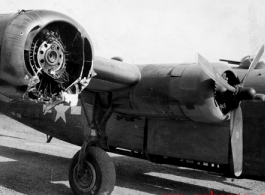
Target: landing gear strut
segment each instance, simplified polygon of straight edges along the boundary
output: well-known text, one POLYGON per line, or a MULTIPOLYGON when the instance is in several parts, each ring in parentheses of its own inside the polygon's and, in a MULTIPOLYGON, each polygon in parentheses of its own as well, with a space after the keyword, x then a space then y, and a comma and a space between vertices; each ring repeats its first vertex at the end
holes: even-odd
POLYGON ((86 139, 83 144, 81 150, 76 153, 73 158, 70 166, 69 173, 69 180, 70 186, 73 191, 76 195, 109 195, 113 190, 116 180, 116 174, 114 165, 111 158, 109 156, 105 151, 100 148, 104 148, 108 148, 107 141, 107 137, 104 127, 112 112, 112 108, 111 104, 105 112, 101 112, 102 107, 98 99, 98 95, 95 93, 94 100, 92 121, 91 123, 88 114, 86 110, 85 104, 81 96, 81 102, 83 110, 91 131, 90 135, 86 139))

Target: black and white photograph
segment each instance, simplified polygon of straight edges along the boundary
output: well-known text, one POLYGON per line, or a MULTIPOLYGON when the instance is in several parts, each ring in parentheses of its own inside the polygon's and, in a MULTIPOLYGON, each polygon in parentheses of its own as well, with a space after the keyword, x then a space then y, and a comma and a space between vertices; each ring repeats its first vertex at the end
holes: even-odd
POLYGON ((265 1, 261 0, 91 0, 48 0, 44 1, 32 0, 1 0, 0 15, 0 195, 265 195, 265 56, 264 52, 265 36, 265 1))

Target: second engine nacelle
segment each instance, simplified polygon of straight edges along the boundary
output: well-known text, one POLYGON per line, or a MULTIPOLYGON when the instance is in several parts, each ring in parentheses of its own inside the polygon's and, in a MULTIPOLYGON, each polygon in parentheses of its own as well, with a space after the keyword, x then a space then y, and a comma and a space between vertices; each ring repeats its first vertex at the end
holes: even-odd
MULTIPOLYGON (((203 122, 221 122, 229 119, 229 109, 225 107, 229 105, 225 101, 224 97, 219 97, 219 92, 218 85, 205 73, 202 70, 197 64, 180 64, 176 65, 150 65, 140 66, 141 76, 141 81, 135 86, 130 95, 130 104, 137 115, 171 118, 175 118, 181 120, 189 119, 194 121, 203 122)), ((215 65, 216 67, 222 75, 228 81, 230 85, 234 85, 238 83, 238 79, 230 67, 220 63, 215 65)))

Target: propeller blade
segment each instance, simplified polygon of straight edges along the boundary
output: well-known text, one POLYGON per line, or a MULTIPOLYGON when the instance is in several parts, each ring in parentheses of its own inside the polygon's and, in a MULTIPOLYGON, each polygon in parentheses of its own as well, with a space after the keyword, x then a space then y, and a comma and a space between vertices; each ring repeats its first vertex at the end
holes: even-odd
POLYGON ((265 95, 263 94, 256 94, 253 100, 255 102, 264 102, 265 100, 265 95))
POLYGON ((243 164, 243 124, 242 111, 240 105, 239 107, 231 112, 230 128, 231 132, 231 143, 232 155, 234 171, 234 175, 237 177, 238 177, 242 174, 243 164))
POLYGON ((243 86, 245 82, 246 79, 251 71, 255 68, 258 63, 260 59, 263 54, 264 50, 264 46, 263 44, 261 48, 251 63, 249 67, 248 71, 242 80, 240 85, 243 86))
POLYGON ((216 82, 220 85, 224 87, 225 88, 230 91, 235 92, 236 90, 233 86, 229 85, 225 79, 220 75, 213 65, 209 62, 203 57, 199 54, 198 55, 198 64, 202 70, 216 82))

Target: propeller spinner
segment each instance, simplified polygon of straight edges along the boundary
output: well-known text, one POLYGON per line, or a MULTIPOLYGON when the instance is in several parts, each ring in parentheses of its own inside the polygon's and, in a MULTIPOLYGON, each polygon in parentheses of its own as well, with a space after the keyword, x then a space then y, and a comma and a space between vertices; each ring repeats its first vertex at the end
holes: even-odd
POLYGON ((263 45, 251 63, 247 72, 242 80, 239 84, 232 86, 229 84, 215 68, 215 67, 199 54, 198 55, 198 64, 204 72, 210 76, 217 84, 230 92, 232 100, 234 105, 230 108, 231 114, 230 125, 231 141, 231 145, 233 164, 234 172, 235 176, 239 177, 242 173, 243 165, 243 122, 242 111, 239 103, 243 100, 247 100, 264 101, 265 98, 263 94, 256 94, 256 91, 252 88, 248 88, 244 87, 245 82, 250 73, 255 67, 259 61, 264 51, 264 45, 263 45))

